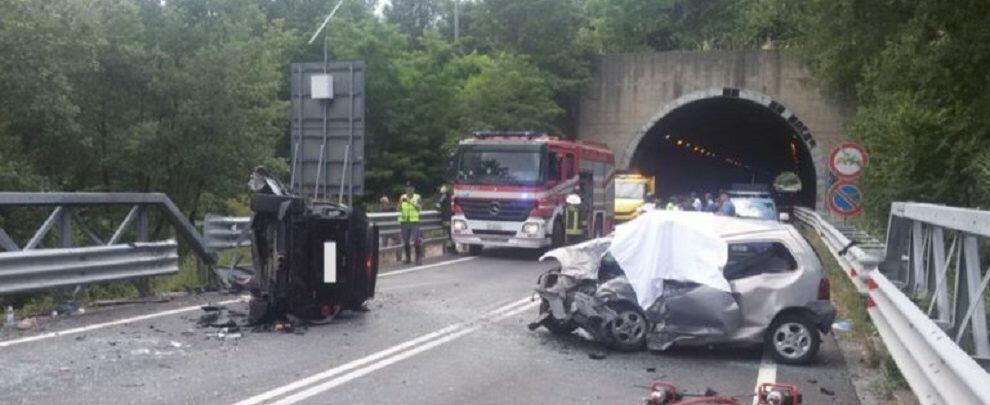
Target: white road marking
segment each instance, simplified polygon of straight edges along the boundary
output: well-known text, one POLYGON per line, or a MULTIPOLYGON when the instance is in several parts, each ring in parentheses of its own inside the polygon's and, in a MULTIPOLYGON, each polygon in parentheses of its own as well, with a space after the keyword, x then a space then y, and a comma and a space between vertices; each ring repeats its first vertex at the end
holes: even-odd
MULTIPOLYGON (((761 384, 767 382, 776 383, 777 366, 771 355, 766 352, 764 352, 759 368, 756 384, 753 391, 755 393, 761 384)), ((752 404, 757 405, 758 403, 758 398, 754 396, 752 404)))
POLYGON ((492 322, 504 319, 535 307, 536 303, 529 298, 525 298, 494 309, 473 322, 455 324, 402 343, 364 357, 257 395, 236 403, 235 405, 254 405, 267 402, 285 394, 307 387, 311 387, 275 402, 275 404, 291 404, 313 396, 382 368, 431 349, 479 329, 482 322, 492 322), (334 379, 320 383, 320 382, 332 378, 334 379))
MULTIPOLYGON (((477 324, 452 333, 440 338, 383 360, 353 371, 326 382, 314 386, 273 403, 272 405, 289 405, 294 404, 376 371, 437 347, 480 329, 481 324, 477 324)), ((491 319, 491 322, 502 320, 535 307, 537 303, 531 303, 491 319)))
POLYGON ((381 273, 378 276, 379 278, 393 276, 413 272, 419 271, 442 266, 453 264, 476 259, 479 257, 477 256, 471 256, 431 264, 418 266, 409 268, 381 273))
POLYGON ((171 315, 198 310, 205 305, 224 305, 247 301, 246 297, 241 297, 236 299, 207 304, 202 304, 190 306, 144 315, 74 328, 61 331, 52 332, 16 339, 4 341, 0 341, 0 348, 9 346, 63 336, 81 333, 113 326, 171 315))

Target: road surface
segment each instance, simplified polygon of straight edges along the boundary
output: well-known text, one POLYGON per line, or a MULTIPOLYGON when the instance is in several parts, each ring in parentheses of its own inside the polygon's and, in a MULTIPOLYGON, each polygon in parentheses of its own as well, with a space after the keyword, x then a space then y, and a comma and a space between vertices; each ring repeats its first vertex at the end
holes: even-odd
POLYGON ((350 314, 328 325, 310 327, 303 334, 243 331, 241 338, 217 338, 215 328, 197 328, 195 323, 203 312, 197 306, 210 302, 226 302, 230 309, 247 310, 236 295, 201 294, 158 304, 141 304, 95 310, 45 323, 44 330, 6 336, 0 342, 0 404, 369 404, 392 403, 421 404, 637 404, 646 393, 645 386, 655 379, 670 380, 685 388, 700 391, 709 386, 724 394, 750 394, 759 378, 799 384, 805 395, 805 404, 857 404, 845 363, 831 336, 826 338, 817 364, 805 367, 777 366, 762 360, 761 349, 717 348, 673 349, 660 353, 607 353, 605 359, 592 359, 588 353, 603 352, 597 345, 577 335, 561 340, 542 329, 531 333, 525 325, 536 316, 535 304, 530 299, 538 275, 548 267, 531 252, 519 250, 493 250, 480 257, 448 257, 417 267, 383 269, 370 312, 350 314))

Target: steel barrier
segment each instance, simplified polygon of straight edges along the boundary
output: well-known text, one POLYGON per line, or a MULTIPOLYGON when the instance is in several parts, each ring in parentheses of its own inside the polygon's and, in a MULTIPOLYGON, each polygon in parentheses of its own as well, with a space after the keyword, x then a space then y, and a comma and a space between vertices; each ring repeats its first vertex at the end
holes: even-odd
POLYGON ((51 211, 22 246, 0 226, 0 294, 31 292, 60 287, 77 286, 95 283, 178 273, 178 254, 176 240, 150 241, 149 215, 156 212, 171 225, 177 235, 207 264, 214 264, 215 258, 203 245, 197 232, 168 197, 160 193, 36 193, 0 192, 0 213, 10 214, 14 209, 51 207, 51 211), (110 235, 102 235, 80 213, 87 207, 130 206, 129 210, 110 235))
POLYGON ((978 239, 990 236, 990 212, 926 204, 893 203, 885 248, 870 251, 854 245, 852 240, 820 214, 808 209, 796 208, 795 215, 798 220, 814 228, 845 272, 867 297, 867 309, 872 321, 899 369, 920 401, 925 404, 990 404, 990 376, 978 361, 986 361, 987 335, 985 300, 990 271, 981 276, 978 239), (946 255, 944 238, 947 233, 952 235, 952 242, 946 255), (951 283, 954 293, 948 290, 951 283))
MULTIPOLYGON (((205 247, 211 252, 215 252, 238 247, 250 246, 250 239, 242 235, 250 222, 250 217, 227 217, 207 214, 202 223, 205 247)), ((380 245, 379 252, 386 252, 402 248, 400 226, 398 220, 398 213, 394 212, 367 213, 370 222, 379 228, 380 245)), ((439 211, 422 211, 420 217, 420 231, 423 236, 423 244, 442 242, 448 240, 447 235, 442 232, 443 228, 439 211)))
POLYGON ((142 277, 175 274, 179 272, 177 244, 173 239, 168 241, 92 247, 27 250, 0 254, 0 294, 22 293, 61 287, 70 287, 101 282, 141 278, 142 277))
POLYGON ((212 253, 234 248, 251 246, 251 241, 246 232, 250 224, 250 217, 234 217, 222 216, 207 214, 202 223, 203 242, 207 250, 212 253))

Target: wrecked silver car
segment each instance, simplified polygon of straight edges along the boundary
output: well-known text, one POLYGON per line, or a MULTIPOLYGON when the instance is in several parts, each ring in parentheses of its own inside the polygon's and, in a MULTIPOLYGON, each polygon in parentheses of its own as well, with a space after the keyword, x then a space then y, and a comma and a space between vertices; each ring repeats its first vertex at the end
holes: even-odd
POLYGON ((830 290, 819 260, 812 249, 793 227, 775 222, 749 220, 692 212, 653 211, 618 227, 612 235, 548 252, 540 260, 555 260, 559 265, 541 276, 536 291, 541 298, 540 317, 533 327, 543 326, 555 334, 568 334, 581 327, 599 341, 617 350, 664 350, 672 345, 749 344, 763 343, 778 362, 794 364, 809 363, 817 353, 822 333, 828 333, 836 312, 830 301, 830 290))

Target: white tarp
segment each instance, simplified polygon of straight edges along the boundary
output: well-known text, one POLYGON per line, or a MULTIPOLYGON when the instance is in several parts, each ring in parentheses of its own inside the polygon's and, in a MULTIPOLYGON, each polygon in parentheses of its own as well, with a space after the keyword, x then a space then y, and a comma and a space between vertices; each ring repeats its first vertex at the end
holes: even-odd
POLYGON ((644 309, 650 307, 663 292, 663 280, 671 280, 693 282, 709 286, 730 293, 730 285, 721 272, 728 259, 728 245, 721 237, 715 224, 716 217, 709 213, 673 211, 649 211, 634 220, 616 227, 609 251, 622 269, 636 293, 639 304, 644 309))

